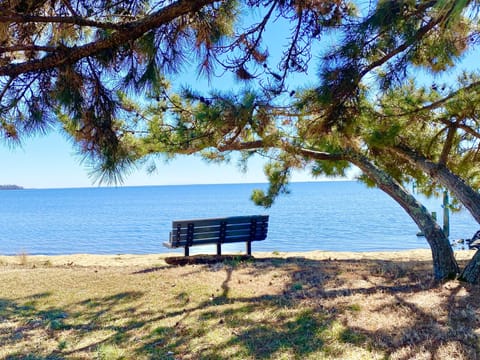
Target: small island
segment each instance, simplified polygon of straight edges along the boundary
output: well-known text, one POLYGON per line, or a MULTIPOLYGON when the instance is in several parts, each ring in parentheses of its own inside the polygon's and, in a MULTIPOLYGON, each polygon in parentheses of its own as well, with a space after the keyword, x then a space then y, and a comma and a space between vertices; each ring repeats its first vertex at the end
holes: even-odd
POLYGON ((22 190, 23 188, 23 187, 16 185, 0 185, 0 190, 22 190))

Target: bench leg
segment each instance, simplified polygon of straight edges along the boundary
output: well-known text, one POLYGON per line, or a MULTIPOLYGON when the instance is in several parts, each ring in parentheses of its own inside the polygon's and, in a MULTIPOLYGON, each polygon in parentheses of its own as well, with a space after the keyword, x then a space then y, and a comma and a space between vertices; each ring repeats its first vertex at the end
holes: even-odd
POLYGON ((247 241, 249 242, 246 242, 246 251, 247 255, 251 256, 251 242, 247 241))
POLYGON ((220 256, 221 254, 221 243, 217 243, 217 255, 220 256))
POLYGON ((189 247, 187 246, 185 246, 184 251, 184 256, 189 256, 189 247))

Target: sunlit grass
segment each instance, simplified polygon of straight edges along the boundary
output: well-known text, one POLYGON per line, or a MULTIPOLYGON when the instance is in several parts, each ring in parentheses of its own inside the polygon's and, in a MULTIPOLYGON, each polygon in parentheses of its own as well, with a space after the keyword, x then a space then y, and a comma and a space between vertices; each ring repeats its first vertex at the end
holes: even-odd
POLYGON ((64 263, 32 257, 25 263, 5 260, 0 269, 0 358, 15 359, 310 359, 360 359, 409 358, 413 357, 469 359, 479 357, 480 306, 478 302, 479 288, 453 282, 442 285, 434 284, 430 274, 431 264, 423 261, 349 260, 287 258, 276 255, 272 258, 246 262, 233 261, 209 265, 168 266, 157 259, 149 265, 135 263, 131 266, 124 257, 118 256, 112 260, 115 264, 79 266, 69 261, 64 263))

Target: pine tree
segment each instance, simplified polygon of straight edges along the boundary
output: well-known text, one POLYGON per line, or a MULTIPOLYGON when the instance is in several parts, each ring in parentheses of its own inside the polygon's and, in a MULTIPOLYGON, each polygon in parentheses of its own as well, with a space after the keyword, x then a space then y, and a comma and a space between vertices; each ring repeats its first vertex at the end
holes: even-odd
MULTIPOLYGON (((365 181, 374 183, 398 202, 425 233, 432 250, 435 277, 442 280, 459 272, 448 240, 428 213, 401 185, 414 179, 432 189, 437 185, 429 177, 443 183, 451 175, 468 180, 465 184, 475 191, 478 180, 475 165, 477 155, 476 98, 471 99, 466 94, 476 93, 478 80, 468 77, 449 93, 402 87, 413 68, 422 67, 436 73, 454 67, 462 53, 476 45, 478 2, 461 0, 415 1, 379 1, 367 9, 362 2, 357 14, 351 4, 341 0, 331 1, 230 0, 160 1, 57 0, 47 1, 13 0, 0 4, 0 132, 6 141, 20 141, 23 136, 58 126, 71 136, 80 151, 95 167, 100 179, 117 180, 137 162, 158 154, 170 155, 199 153, 210 161, 228 161, 231 152, 239 152, 244 162, 254 153, 271 158, 265 170, 271 185, 267 194, 256 192, 253 197, 257 203, 270 207, 277 194, 287 192, 291 169, 311 166, 314 174, 342 175, 352 163, 362 169, 365 181), (217 71, 229 71, 249 86, 248 90, 224 94, 213 91, 209 94, 188 90, 175 95, 170 88, 170 82, 186 63, 195 64, 197 73, 210 76, 217 71), (321 59, 318 86, 312 89, 289 89, 288 74, 306 71, 313 57, 312 48, 327 33, 339 43, 321 59), (279 19, 289 22, 291 35, 278 61, 271 59, 264 37, 268 25, 279 19), (242 20, 242 15, 255 8, 260 8, 261 17, 254 25, 242 20)), ((456 198, 475 213, 476 200, 472 205, 458 192, 456 198)), ((468 281, 479 281, 472 264, 468 281)))

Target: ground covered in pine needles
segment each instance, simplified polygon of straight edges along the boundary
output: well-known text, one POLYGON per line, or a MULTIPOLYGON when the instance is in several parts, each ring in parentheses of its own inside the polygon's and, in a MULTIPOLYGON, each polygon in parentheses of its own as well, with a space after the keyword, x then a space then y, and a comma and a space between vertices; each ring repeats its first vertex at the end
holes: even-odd
MULTIPOLYGON (((165 255, 120 255, 116 256, 80 255, 52 257, 23 255, 0 258, 0 359, 312 359, 480 359, 480 288, 454 281, 442 284, 434 283, 431 274, 431 261, 427 250, 379 253, 269 253, 255 254, 255 259, 243 261, 232 258, 220 263, 174 266, 164 263, 165 255)), ((461 262, 472 256, 473 252, 464 251, 456 254, 461 262)))

